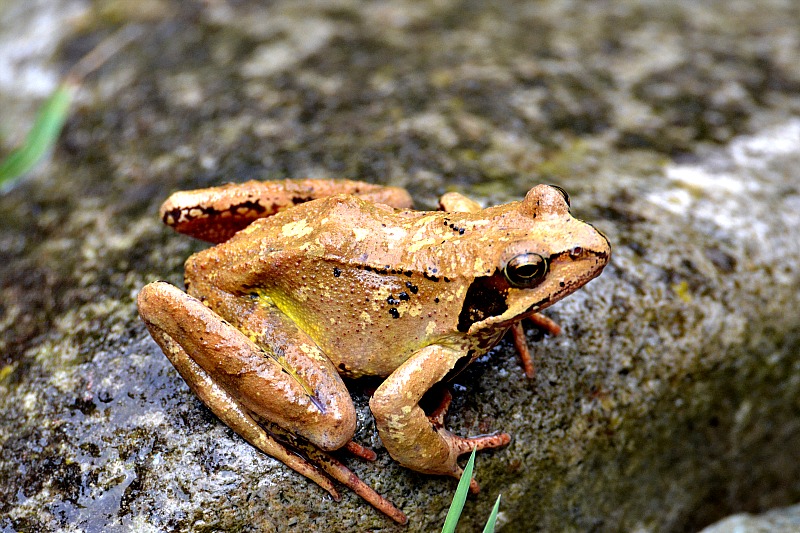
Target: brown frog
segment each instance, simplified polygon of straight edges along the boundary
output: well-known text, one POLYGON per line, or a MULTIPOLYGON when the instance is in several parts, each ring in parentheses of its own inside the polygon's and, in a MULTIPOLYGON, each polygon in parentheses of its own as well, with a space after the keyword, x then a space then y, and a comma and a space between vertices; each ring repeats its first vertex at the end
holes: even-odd
POLYGON ((418 404, 427 390, 493 347, 510 328, 529 375, 534 373, 519 320, 527 317, 555 334, 558 326, 537 313, 597 277, 610 258, 610 244, 600 232, 570 215, 568 196, 560 188, 544 185, 533 187, 522 201, 484 209, 459 194, 444 195, 438 212, 413 211, 409 195, 400 189, 342 180, 288 180, 280 182, 253 182, 175 194, 162 205, 162 219, 178 231, 220 244, 191 256, 186 263, 186 293, 162 281, 144 286, 138 298, 139 312, 157 343, 192 389, 217 416, 249 442, 320 485, 338 499, 336 488, 320 469, 346 485, 401 524, 407 518, 326 452, 344 447, 366 458, 374 454, 352 442, 357 420, 351 397, 340 376, 379 376, 385 378, 369 402, 380 437, 390 455, 402 465, 420 472, 461 477, 457 457, 470 450, 502 446, 510 441, 506 433, 464 438, 446 431, 442 423, 447 401, 429 417, 418 404), (308 460, 292 452, 301 450, 308 460))

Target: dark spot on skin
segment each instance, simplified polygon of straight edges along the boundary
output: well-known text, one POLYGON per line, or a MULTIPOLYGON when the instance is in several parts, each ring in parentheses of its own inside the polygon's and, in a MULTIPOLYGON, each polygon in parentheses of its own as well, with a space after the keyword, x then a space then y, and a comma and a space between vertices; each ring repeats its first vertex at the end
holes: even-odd
POLYGON ((310 201, 314 199, 313 196, 303 197, 296 196, 291 199, 292 203, 296 205, 302 203, 304 203, 310 201))
POLYGON ((346 365, 344 363, 340 363, 338 366, 339 370, 346 371, 347 369, 346 365))
POLYGON ((452 280, 451 279, 447 277, 443 277, 443 280, 447 283, 448 283, 452 280))
POLYGON ((459 227, 452 223, 449 224, 445 223, 448 227, 454 231, 460 233, 458 234, 463 235, 465 232, 465 228, 459 227))
POLYGON ((338 278, 341 274, 342 272, 339 268, 335 267, 333 269, 333 275, 338 278))
POLYGON ((508 290, 508 283, 501 271, 490 276, 476 278, 470 286, 465 297, 459 317, 457 329, 462 332, 467 332, 472 324, 483 320, 489 317, 500 315, 507 310, 506 297, 508 290))
POLYGON ((440 301, 438 297, 435 297, 434 299, 434 303, 439 303, 440 301))
POLYGON ((406 286, 412 294, 417 294, 418 292, 418 287, 410 282, 406 282, 405 284, 406 286))
POLYGON ((224 209, 220 209, 210 206, 194 206, 182 208, 175 208, 164 213, 162 219, 165 224, 171 227, 181 227, 186 228, 186 233, 210 242, 223 242, 261 216, 268 209, 256 201, 248 200, 240 203, 231 205, 224 209))
POLYGON ((393 307, 389 309, 389 314, 393 317, 391 318, 398 319, 400 316, 399 311, 395 308, 393 307))
POLYGON ((394 298, 393 294, 392 296, 389 296, 386 301, 390 305, 398 305, 400 302, 400 300, 394 298))
POLYGON ((440 278, 434 275, 430 275, 426 272, 427 273, 423 273, 423 277, 431 281, 437 282, 441 279, 440 278))
POLYGON ((399 299, 402 301, 408 301, 410 298, 407 292, 401 292, 399 295, 399 299))
POLYGON ((564 288, 566 284, 562 281, 560 283, 559 281, 559 286, 563 288, 563 286, 564 288))
POLYGON ((405 274, 407 277, 411 277, 413 274, 413 272, 411 271, 406 271, 405 274))
POLYGON ((252 201, 248 200, 240 203, 231 205, 226 209, 222 210, 209 206, 195 206, 183 208, 176 208, 164 213, 163 220, 165 224, 170 225, 166 222, 170 219, 177 221, 180 220, 189 221, 198 218, 211 218, 219 216, 221 213, 228 212, 232 214, 234 219, 240 211, 262 213, 267 209, 257 201, 252 201), (194 213, 199 211, 200 215, 193 216, 194 213))

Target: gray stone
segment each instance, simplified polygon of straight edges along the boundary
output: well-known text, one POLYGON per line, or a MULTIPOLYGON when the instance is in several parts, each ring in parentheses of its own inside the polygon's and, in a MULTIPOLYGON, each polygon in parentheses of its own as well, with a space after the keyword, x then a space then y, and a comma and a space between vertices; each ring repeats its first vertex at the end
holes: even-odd
POLYGON ((546 312, 565 328, 558 338, 529 331, 539 374, 526 382, 508 342, 458 376, 448 427, 464 435, 504 429, 515 437, 508 448, 478 455, 477 476, 483 491, 466 502, 462 530, 480 530, 500 492, 502 531, 693 531, 734 512, 756 512, 800 501, 800 165, 800 8, 794 0, 762 2, 450 2, 204 2, 98 2, 9 0, 0 15, 0 65, 13 73, 0 75, 0 152, 5 153, 22 138, 36 106, 58 76, 122 23, 141 24, 143 36, 86 79, 52 158, 0 194, 0 527, 5 531, 437 531, 443 523, 456 481, 413 473, 395 464, 382 448, 367 408, 369 384, 353 384, 360 420, 357 440, 378 450, 377 464, 344 458, 356 473, 409 514, 409 527, 395 526, 349 491, 336 504, 318 487, 250 447, 209 413, 182 382, 136 316, 135 293, 156 278, 181 284, 183 260, 204 245, 172 233, 159 222, 156 208, 171 191, 255 178, 347 177, 408 187, 421 208, 434 208, 438 194, 455 188, 489 205, 519 199, 536 182, 558 183, 572 194, 573 213, 607 233, 615 251, 603 276, 546 312), (20 28, 40 28, 43 19, 53 31, 16 49, 20 28))
POLYGON ((754 515, 745 513, 732 516, 724 519, 703 529, 701 533, 795 533, 800 531, 800 504, 786 508, 774 509, 759 515, 754 515))

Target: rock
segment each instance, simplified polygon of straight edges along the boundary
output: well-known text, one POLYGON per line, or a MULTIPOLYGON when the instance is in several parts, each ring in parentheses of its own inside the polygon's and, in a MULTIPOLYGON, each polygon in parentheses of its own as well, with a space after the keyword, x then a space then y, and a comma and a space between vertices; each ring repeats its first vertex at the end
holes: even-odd
POLYGON ((759 515, 753 515, 745 513, 731 516, 713 524, 703 529, 701 533, 792 533, 800 531, 800 504, 786 508, 774 509, 759 515))
POLYGON ((574 214, 604 230, 614 246, 612 263, 598 280, 546 312, 565 328, 555 339, 528 330, 538 370, 534 383, 525 380, 508 341, 458 376, 448 426, 462 436, 503 429, 514 436, 508 448, 478 455, 476 475, 483 492, 467 502, 461 526, 480 531, 499 492, 502 530, 684 531, 697 529, 734 512, 756 512, 800 501, 800 358, 800 68, 797 61, 799 14, 791 1, 761 5, 668 2, 653 6, 632 0, 613 4, 404 2, 156 3, 151 17, 113 4, 97 12, 70 0, 28 4, 13 0, 0 25, 0 64, 45 73, 33 89, 30 75, 0 76, 1 151, 19 141, 47 85, 129 17, 144 28, 144 36, 86 79, 53 157, 0 196, 0 528, 19 531, 318 530, 437 531, 443 523, 456 481, 412 473, 395 464, 382 449, 367 408, 369 383, 352 384, 360 422, 357 440, 378 450, 377 464, 344 458, 357 474, 409 514, 410 526, 396 527, 349 491, 338 504, 316 486, 255 450, 219 422, 191 393, 146 332, 134 308, 137 290, 155 278, 181 284, 183 260, 204 245, 171 233, 157 218, 157 207, 171 191, 255 178, 346 177, 409 187, 420 208, 432 208, 443 191, 455 188, 487 204, 520 199, 535 182, 555 182, 570 192, 574 214), (21 59, 13 45, 18 28, 39 25, 44 3, 60 29, 21 59))

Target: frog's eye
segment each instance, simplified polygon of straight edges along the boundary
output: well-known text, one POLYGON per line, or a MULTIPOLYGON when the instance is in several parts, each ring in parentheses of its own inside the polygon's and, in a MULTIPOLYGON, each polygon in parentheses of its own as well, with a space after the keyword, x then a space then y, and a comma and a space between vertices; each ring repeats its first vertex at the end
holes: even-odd
POLYGON ((550 184, 552 185, 549 186, 555 189, 562 195, 567 206, 570 207, 570 199, 568 194, 564 189, 559 186, 550 184))
POLYGON ((536 253, 524 253, 514 257, 508 261, 504 269, 504 273, 507 279, 513 286, 526 288, 530 288, 536 285, 542 281, 547 273, 549 267, 547 259, 541 255, 536 253))

